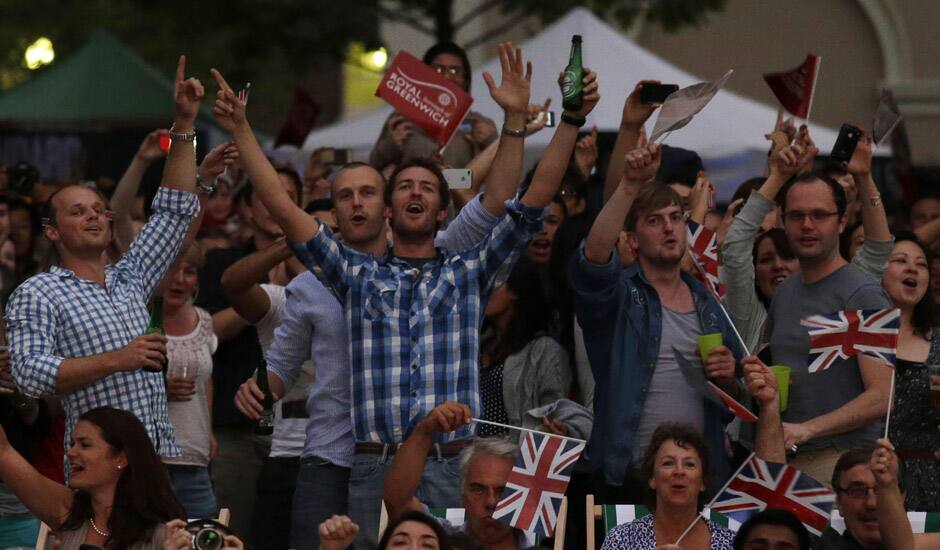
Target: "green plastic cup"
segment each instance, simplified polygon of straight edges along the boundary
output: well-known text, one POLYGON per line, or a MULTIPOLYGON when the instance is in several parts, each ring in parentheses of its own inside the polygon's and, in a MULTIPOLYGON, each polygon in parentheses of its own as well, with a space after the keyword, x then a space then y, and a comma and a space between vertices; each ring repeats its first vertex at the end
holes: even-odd
POLYGON ((788 404, 788 397, 790 381, 791 370, 789 367, 781 365, 774 365, 769 367, 777 380, 779 393, 780 411, 782 412, 786 411, 788 404))
POLYGON ((710 333, 698 337, 697 340, 700 353, 703 363, 707 363, 709 354, 713 349, 722 345, 723 343, 723 338, 722 333, 710 333))

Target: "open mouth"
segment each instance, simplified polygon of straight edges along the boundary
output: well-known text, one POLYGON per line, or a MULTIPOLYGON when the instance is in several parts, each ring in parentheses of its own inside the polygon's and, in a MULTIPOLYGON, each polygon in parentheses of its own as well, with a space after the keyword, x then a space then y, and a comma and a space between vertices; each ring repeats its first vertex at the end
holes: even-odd
POLYGON ((778 285, 783 282, 786 278, 788 276, 784 275, 780 275, 773 278, 772 281, 774 284, 778 285))
POLYGON ((85 469, 83 465, 74 463, 70 463, 71 470, 73 475, 77 473, 81 472, 85 469))
POLYGON ((83 229, 85 230, 83 231, 94 232, 96 233, 101 231, 100 227, 96 225, 92 225, 94 226, 89 226, 83 229))
POLYGON ((411 202, 406 205, 405 211, 410 214, 420 214, 425 212, 425 208, 421 203, 415 202, 411 202))
POLYGON ((365 214, 361 213, 355 213, 350 217, 350 221, 354 223, 360 223, 365 222, 366 218, 365 214))
POLYGON ((531 247, 536 251, 546 253, 550 251, 551 247, 551 240, 543 238, 541 239, 534 239, 531 243, 531 247))
POLYGON ((917 282, 915 278, 909 277, 910 278, 906 278, 901 281, 902 285, 903 285, 910 288, 917 288, 917 282))

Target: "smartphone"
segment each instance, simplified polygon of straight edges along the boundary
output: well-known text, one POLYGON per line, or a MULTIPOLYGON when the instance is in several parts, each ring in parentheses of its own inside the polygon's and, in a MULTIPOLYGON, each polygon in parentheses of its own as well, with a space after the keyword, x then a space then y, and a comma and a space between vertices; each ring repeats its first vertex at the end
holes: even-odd
POLYGON ((465 168, 461 169, 445 169, 441 171, 450 190, 459 189, 469 189, 472 185, 472 170, 465 168))
POLYGON ((643 85, 640 91, 640 100, 642 104, 663 103, 669 95, 678 90, 680 86, 673 84, 643 84, 643 85))
POLYGON ((319 152, 319 159, 321 163, 335 165, 346 165, 349 161, 350 155, 348 149, 326 149, 319 152))
POLYGON ((171 141, 168 131, 159 131, 159 147, 164 153, 168 153, 170 146, 171 141))
POLYGON ((840 129, 837 139, 830 155, 832 159, 843 162, 849 162, 853 155, 858 142, 863 132, 859 128, 847 123, 843 123, 840 129))
POLYGON ((548 117, 545 125, 547 127, 554 127, 556 124, 555 117, 555 113, 552 111, 543 111, 539 116, 541 121, 541 117, 548 117))

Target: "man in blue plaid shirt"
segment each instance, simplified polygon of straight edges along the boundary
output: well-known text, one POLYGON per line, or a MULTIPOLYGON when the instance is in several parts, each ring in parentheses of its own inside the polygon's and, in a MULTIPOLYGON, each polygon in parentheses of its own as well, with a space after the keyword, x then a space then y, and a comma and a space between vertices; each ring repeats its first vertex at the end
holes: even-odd
POLYGON ((177 70, 174 91, 176 110, 171 136, 174 141, 166 160, 162 184, 153 202, 154 214, 117 264, 109 265, 106 253, 113 233, 105 199, 94 189, 71 185, 55 192, 44 206, 44 233, 58 253, 61 262, 46 273, 37 274, 20 285, 12 295, 6 311, 13 375, 22 391, 31 397, 60 394, 67 416, 65 443, 68 450, 72 430, 80 414, 97 407, 108 406, 133 412, 142 421, 158 453, 164 456, 179 456, 168 415, 163 375, 159 371, 166 358, 165 336, 144 333, 150 320, 146 303, 177 256, 188 229, 200 207, 194 191, 195 175, 194 123, 204 91, 202 85, 194 78, 184 79, 185 58, 181 57, 177 70))
MULTIPOLYGON (((393 234, 393 248, 382 258, 360 253, 337 242, 330 232, 293 203, 276 185, 275 175, 257 144, 244 113, 244 106, 218 73, 213 73, 221 88, 214 113, 219 124, 232 133, 255 191, 294 245, 296 255, 343 301, 350 332, 353 426, 357 442, 353 470, 361 463, 372 462, 380 475, 370 476, 371 488, 364 493, 356 489, 356 475, 351 476, 349 510, 368 535, 373 533, 371 522, 358 515, 357 500, 371 501, 377 521, 386 462, 422 418, 437 405, 454 400, 468 403, 477 416, 480 412, 479 383, 479 330, 486 301, 493 289, 503 282, 529 241, 541 228, 544 210, 557 191, 585 115, 595 106, 597 97, 593 72, 586 79, 584 110, 567 116, 524 197, 507 202, 506 214, 482 242, 456 255, 434 247, 435 232, 446 216, 449 190, 436 165, 416 163, 399 167, 383 191, 393 234)), ((505 110, 505 122, 495 163, 504 155, 514 160, 510 173, 499 175, 518 181, 521 174, 524 135, 532 67, 523 60, 521 51, 505 44, 500 46, 502 81, 498 87, 489 73, 484 76, 494 101, 505 110)), ((455 463, 427 469, 427 499, 438 505, 460 505, 455 463)), ((455 456, 471 432, 467 427, 453 434, 442 435, 429 460, 436 462, 455 456)))

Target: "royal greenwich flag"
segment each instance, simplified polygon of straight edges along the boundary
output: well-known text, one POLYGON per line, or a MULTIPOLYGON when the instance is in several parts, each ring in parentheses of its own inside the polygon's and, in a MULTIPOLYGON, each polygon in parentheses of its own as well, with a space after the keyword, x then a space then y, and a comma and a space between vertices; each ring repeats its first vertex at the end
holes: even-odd
POLYGON ((585 441, 556 436, 544 433, 527 431, 523 434, 519 453, 493 517, 520 530, 543 537, 549 537, 553 534, 562 500, 565 494, 573 467, 585 448, 585 441))
POLYGON ((448 143, 470 109, 473 99, 468 93, 407 52, 402 51, 394 59, 376 91, 376 95, 385 101, 431 136, 442 147, 448 143))
POLYGON ((890 366, 894 366, 897 350, 900 326, 900 310, 896 308, 876 310, 845 310, 826 315, 815 315, 801 320, 801 324, 808 329, 810 340, 810 347, 808 361, 808 372, 813 373, 827 369, 838 359, 846 359, 860 353, 871 356, 890 366))

